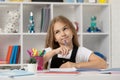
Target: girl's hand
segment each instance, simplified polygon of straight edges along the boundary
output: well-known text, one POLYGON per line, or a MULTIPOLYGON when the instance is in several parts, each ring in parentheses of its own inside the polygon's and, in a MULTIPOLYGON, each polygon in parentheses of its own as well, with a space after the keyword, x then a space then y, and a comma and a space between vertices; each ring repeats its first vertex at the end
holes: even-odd
POLYGON ((62 56, 66 56, 69 52, 69 48, 65 46, 62 46, 54 50, 56 54, 61 54, 62 56))
POLYGON ((60 66, 60 68, 70 68, 75 67, 75 64, 77 63, 69 62, 69 61, 65 63, 60 66))

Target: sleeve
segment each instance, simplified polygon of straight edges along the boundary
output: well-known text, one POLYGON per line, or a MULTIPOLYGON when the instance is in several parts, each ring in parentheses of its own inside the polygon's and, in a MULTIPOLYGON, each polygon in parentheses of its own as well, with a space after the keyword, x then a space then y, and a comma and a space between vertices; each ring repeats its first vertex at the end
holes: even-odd
POLYGON ((46 51, 46 53, 52 50, 49 46, 48 48, 43 49, 46 51))
POLYGON ((93 51, 90 50, 84 47, 79 47, 77 53, 76 58, 76 62, 88 62, 90 56, 93 51))

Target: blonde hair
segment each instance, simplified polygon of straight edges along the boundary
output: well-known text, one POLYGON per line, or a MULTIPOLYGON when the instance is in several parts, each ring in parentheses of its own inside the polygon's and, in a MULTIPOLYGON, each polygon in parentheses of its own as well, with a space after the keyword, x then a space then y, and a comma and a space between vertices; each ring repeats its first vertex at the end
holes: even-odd
POLYGON ((62 22, 68 25, 70 28, 73 34, 73 40, 72 38, 73 45, 74 45, 78 47, 79 46, 78 37, 77 33, 74 26, 73 26, 72 22, 65 17, 63 16, 58 16, 54 18, 51 22, 47 32, 46 40, 45 47, 47 48, 48 47, 52 47, 50 48, 54 49, 59 47, 59 44, 55 41, 54 32, 54 24, 57 22, 62 22))

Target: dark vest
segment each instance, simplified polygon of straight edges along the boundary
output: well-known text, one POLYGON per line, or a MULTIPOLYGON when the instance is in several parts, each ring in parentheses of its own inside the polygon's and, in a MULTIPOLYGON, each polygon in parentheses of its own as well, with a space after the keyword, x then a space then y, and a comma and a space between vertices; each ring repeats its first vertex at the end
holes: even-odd
POLYGON ((61 58, 57 57, 57 54, 53 56, 53 59, 52 57, 50 68, 59 68, 62 64, 68 62, 66 61, 75 62, 77 61, 75 60, 78 48, 77 46, 74 46, 72 52, 70 59, 61 58))

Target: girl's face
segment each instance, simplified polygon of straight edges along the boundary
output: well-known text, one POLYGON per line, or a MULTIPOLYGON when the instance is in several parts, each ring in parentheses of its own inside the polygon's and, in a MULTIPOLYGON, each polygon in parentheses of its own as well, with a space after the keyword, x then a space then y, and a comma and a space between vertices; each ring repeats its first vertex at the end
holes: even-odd
POLYGON ((54 26, 54 33, 55 41, 59 43, 59 45, 66 45, 69 44, 67 45, 72 44, 73 33, 72 32, 69 26, 64 23, 60 22, 56 22, 54 26))

